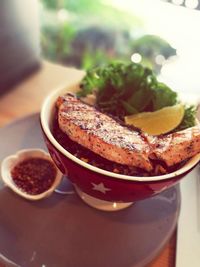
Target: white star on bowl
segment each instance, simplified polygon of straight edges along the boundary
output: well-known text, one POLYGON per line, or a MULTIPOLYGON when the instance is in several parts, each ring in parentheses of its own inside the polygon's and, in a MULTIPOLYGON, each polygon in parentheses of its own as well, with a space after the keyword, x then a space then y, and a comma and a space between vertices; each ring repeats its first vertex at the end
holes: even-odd
POLYGON ((111 189, 105 187, 103 183, 98 184, 92 183, 93 187, 92 189, 100 192, 104 194, 106 194, 106 191, 111 191, 111 189))

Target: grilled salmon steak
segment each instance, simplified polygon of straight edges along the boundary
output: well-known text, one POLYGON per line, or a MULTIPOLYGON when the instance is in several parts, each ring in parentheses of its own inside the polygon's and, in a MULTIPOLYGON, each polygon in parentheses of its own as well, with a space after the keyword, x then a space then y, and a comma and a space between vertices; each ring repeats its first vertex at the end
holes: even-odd
POLYGON ((71 94, 66 95, 58 98, 57 102, 58 112, 58 121, 59 127, 63 132, 67 134, 70 139, 89 149, 99 155, 111 161, 118 163, 137 167, 149 171, 153 171, 153 160, 159 160, 163 162, 168 166, 172 166, 199 153, 200 153, 200 126, 192 127, 182 131, 158 137, 149 136, 145 134, 130 129, 122 125, 112 118, 105 114, 99 111, 94 107, 84 103, 71 94))
POLYGON ((85 104, 75 97, 68 94, 62 97, 58 98, 57 102, 58 110, 58 121, 60 129, 69 136, 69 138, 99 155, 107 159, 121 164, 125 164, 131 166, 135 166, 146 170, 151 171, 153 167, 149 159, 150 148, 145 138, 145 136, 135 131, 133 131, 121 125, 112 118, 105 114, 95 109, 95 107, 85 104))
POLYGON ((200 126, 198 125, 193 127, 192 127, 181 131, 166 135, 162 137, 156 138, 154 138, 152 150, 153 151, 152 158, 155 158, 165 162, 167 166, 172 166, 197 154, 200 153, 200 126))

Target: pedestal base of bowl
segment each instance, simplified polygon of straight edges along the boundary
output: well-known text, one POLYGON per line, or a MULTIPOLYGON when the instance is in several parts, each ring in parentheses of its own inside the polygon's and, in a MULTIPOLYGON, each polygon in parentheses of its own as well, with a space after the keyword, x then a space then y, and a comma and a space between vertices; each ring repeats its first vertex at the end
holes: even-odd
POLYGON ((116 211, 121 210, 127 208, 133 204, 135 202, 122 203, 124 202, 111 202, 98 199, 89 195, 85 193, 79 188, 75 185, 75 189, 80 198, 87 204, 92 207, 99 210, 106 211, 116 211))
POLYGON ((67 195, 76 193, 74 191, 74 189, 72 183, 71 183, 66 175, 63 175, 60 183, 56 189, 55 188, 55 192, 62 195, 67 195))

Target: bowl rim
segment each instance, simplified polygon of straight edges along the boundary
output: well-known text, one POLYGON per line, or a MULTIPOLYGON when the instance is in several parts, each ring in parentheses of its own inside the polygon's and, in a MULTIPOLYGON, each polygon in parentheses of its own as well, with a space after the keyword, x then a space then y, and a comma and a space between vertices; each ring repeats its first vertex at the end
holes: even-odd
POLYGON ((173 172, 167 174, 155 176, 151 176, 145 177, 124 175, 101 169, 83 161, 72 154, 60 145, 53 135, 50 129, 50 126, 47 117, 48 115, 49 117, 48 108, 50 112, 55 106, 55 102, 58 96, 62 96, 64 93, 73 92, 75 88, 78 89, 79 87, 79 82, 73 83, 69 83, 62 85, 55 90, 50 93, 44 100, 41 107, 40 116, 40 121, 42 129, 48 139, 57 150, 62 154, 74 162, 83 167, 99 174, 110 177, 128 181, 141 182, 153 182, 166 180, 175 178, 186 173, 190 170, 197 165, 200 160, 200 153, 188 160, 186 164, 179 169, 173 172))

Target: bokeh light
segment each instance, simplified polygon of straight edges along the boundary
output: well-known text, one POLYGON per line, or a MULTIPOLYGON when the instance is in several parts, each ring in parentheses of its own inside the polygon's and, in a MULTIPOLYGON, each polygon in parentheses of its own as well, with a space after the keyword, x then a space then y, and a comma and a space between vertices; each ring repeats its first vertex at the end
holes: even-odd
POLYGON ((131 61, 135 63, 140 63, 142 59, 142 56, 138 53, 134 53, 131 57, 131 61))
POLYGON ((157 55, 155 59, 156 63, 159 65, 163 65, 163 64, 165 61, 165 57, 162 55, 157 55))
POLYGON ((69 15, 66 9, 60 9, 57 14, 58 19, 59 21, 64 22, 67 20, 68 20, 69 16, 69 15))
POLYGON ((185 2, 185 6, 192 9, 198 8, 197 7, 199 3, 199 1, 197 0, 186 0, 185 2))
POLYGON ((184 2, 184 0, 172 0, 172 3, 178 5, 182 5, 184 2))

